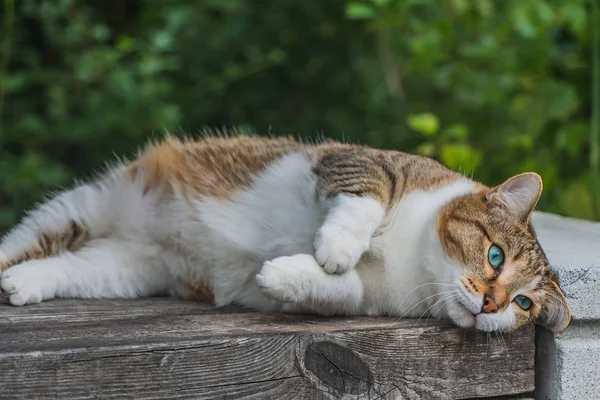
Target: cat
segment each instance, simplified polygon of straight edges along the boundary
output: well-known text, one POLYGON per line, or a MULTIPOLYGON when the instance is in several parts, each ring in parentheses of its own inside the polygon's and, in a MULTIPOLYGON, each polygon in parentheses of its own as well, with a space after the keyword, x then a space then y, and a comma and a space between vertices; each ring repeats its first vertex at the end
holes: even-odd
POLYGON ((173 295, 223 306, 234 304, 262 311, 307 312, 325 315, 381 315, 411 317, 429 316, 452 320, 457 326, 487 331, 511 331, 533 322, 559 333, 569 325, 571 312, 529 219, 542 192, 542 179, 535 173, 522 173, 491 189, 424 157, 332 141, 304 144, 291 138, 269 138, 242 134, 231 137, 208 136, 197 139, 180 139, 170 136, 147 146, 134 161, 114 166, 94 181, 62 193, 36 208, 5 236, 0 244, 0 287, 17 307, 55 298, 134 298, 144 296, 173 295))

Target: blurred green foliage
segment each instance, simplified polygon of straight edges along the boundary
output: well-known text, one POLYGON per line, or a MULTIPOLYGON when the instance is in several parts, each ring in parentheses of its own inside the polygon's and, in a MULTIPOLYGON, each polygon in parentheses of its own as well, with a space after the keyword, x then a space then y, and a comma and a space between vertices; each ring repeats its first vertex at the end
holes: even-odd
POLYGON ((591 192, 590 125, 592 110, 592 39, 591 3, 585 0, 361 0, 354 1, 250 0, 107 0, 100 2, 77 0, 2 0, 0 83, 0 231, 5 229, 47 192, 86 175, 117 155, 128 155, 149 138, 167 131, 193 133, 204 127, 236 127, 262 133, 295 134, 305 137, 326 136, 427 155, 492 186, 513 174, 533 169, 544 177, 545 191, 539 209, 577 217, 596 218, 591 192))

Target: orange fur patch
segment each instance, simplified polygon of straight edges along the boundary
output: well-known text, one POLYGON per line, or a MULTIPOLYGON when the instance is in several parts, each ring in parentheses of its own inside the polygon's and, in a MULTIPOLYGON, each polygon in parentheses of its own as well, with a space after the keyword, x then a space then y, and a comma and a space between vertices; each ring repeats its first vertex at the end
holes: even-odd
POLYGON ((190 281, 185 284, 185 292, 183 296, 184 298, 205 303, 214 304, 214 293, 212 287, 204 281, 190 281))
POLYGON ((130 175, 136 179, 139 175, 144 181, 144 189, 148 190, 154 187, 165 186, 171 189, 179 189, 185 196, 192 195, 211 196, 221 198, 228 198, 234 191, 251 185, 253 177, 269 164, 289 152, 301 149, 302 145, 289 138, 268 139, 248 136, 240 136, 229 138, 206 138, 198 141, 169 138, 159 144, 150 146, 129 167, 130 175))
POLYGON ((56 232, 46 232, 39 235, 36 242, 32 243, 29 248, 21 252, 7 261, 0 263, 0 272, 26 261, 46 258, 57 255, 64 251, 74 251, 83 245, 89 236, 86 227, 72 220, 69 225, 64 231, 56 232))

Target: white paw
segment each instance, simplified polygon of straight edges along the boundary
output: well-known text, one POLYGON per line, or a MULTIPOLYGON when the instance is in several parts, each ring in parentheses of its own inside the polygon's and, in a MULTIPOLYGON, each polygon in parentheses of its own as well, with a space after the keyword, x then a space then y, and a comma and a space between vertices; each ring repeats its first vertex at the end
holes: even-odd
POLYGON ((356 231, 330 224, 324 224, 317 233, 315 240, 315 257, 319 264, 321 264, 326 272, 331 273, 342 273, 355 267, 364 252, 369 249, 371 236, 363 231, 356 231))
POLYGON ((320 269, 320 267, 311 255, 301 254, 289 257, 280 257, 264 263, 260 271, 256 276, 256 280, 265 296, 283 302, 296 303, 304 301, 308 296, 311 282, 311 278, 314 274, 315 268, 320 269))
POLYGON ((43 301, 44 287, 49 283, 45 280, 44 273, 40 273, 40 269, 36 262, 32 261, 12 267, 0 274, 0 289, 8 294, 10 303, 15 306, 21 306, 27 304, 34 304, 43 301))

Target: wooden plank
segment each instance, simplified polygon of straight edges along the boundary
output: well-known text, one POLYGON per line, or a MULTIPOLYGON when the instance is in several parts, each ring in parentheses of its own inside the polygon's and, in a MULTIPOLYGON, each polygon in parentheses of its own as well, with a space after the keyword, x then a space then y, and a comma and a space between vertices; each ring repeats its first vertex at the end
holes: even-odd
POLYGON ((134 301, 57 301, 21 308, 0 305, 0 398, 15 399, 136 398, 271 399, 375 399, 418 398, 453 399, 497 396, 532 392, 534 385, 534 355, 533 326, 505 335, 503 340, 480 332, 464 331, 444 322, 432 321, 397 320, 392 318, 322 318, 311 316, 251 313, 234 310, 216 310, 200 304, 166 299, 149 299, 134 301))
POLYGON ((38 304, 34 306, 22 307, 8 307, 8 300, 0 295, 0 323, 18 323, 32 321, 52 320, 57 318, 70 321, 101 319, 105 321, 111 319, 133 319, 141 317, 159 317, 177 315, 189 315, 213 313, 250 312, 241 308, 215 308, 214 306, 193 301, 177 300, 165 297, 145 298, 130 300, 88 300, 84 301, 74 300, 55 300, 38 304))

